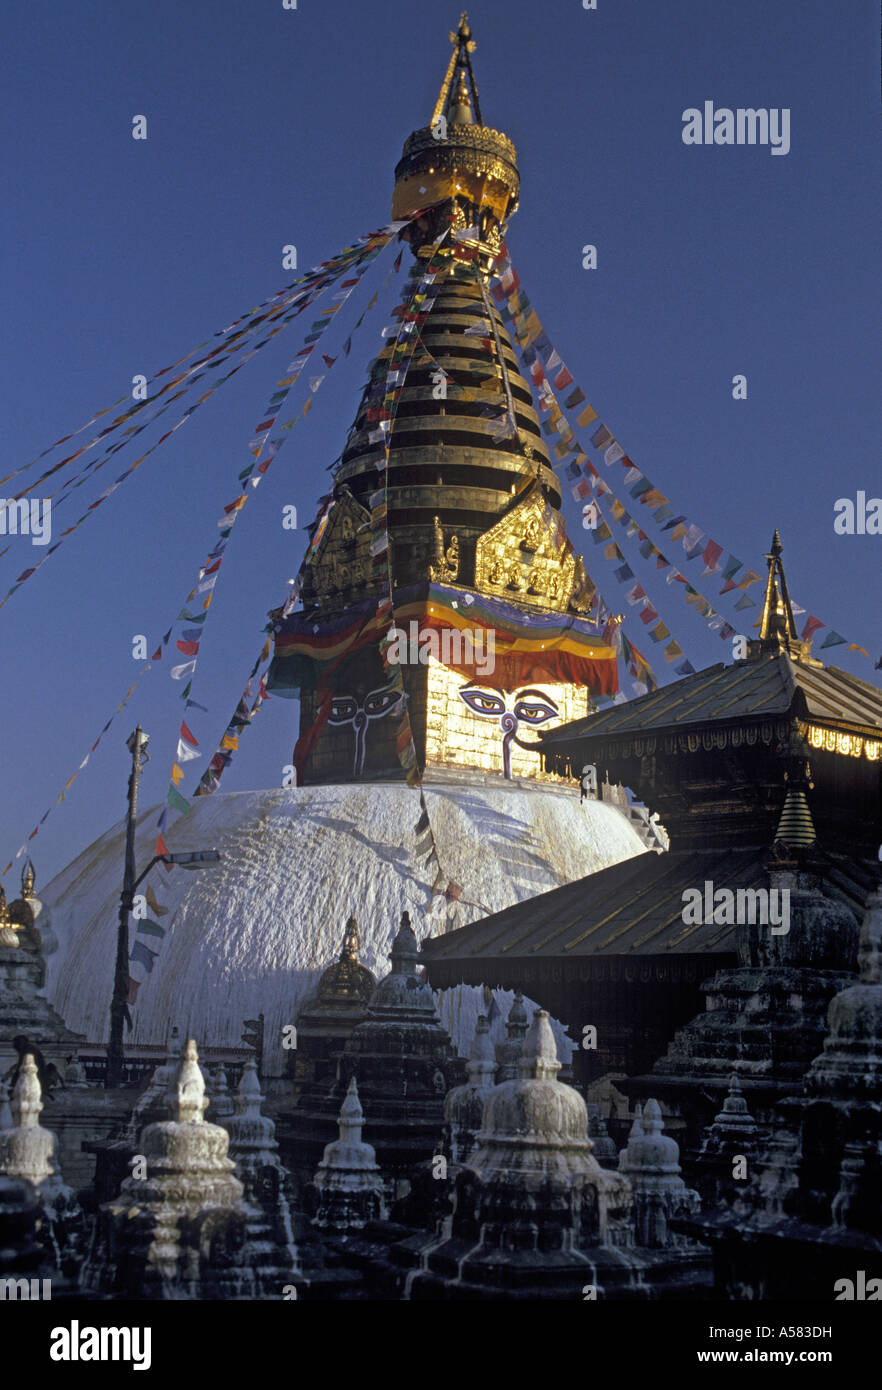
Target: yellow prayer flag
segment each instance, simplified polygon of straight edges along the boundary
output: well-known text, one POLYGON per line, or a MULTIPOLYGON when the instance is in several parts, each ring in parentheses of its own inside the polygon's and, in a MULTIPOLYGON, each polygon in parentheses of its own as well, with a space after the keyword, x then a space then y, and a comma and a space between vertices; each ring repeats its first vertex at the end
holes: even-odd
POLYGON ((171 775, 171 779, 175 786, 180 786, 184 777, 184 772, 182 767, 176 762, 172 765, 171 775))
POLYGON ((598 418, 597 413, 589 403, 577 417, 577 423, 583 428, 593 421, 598 418))

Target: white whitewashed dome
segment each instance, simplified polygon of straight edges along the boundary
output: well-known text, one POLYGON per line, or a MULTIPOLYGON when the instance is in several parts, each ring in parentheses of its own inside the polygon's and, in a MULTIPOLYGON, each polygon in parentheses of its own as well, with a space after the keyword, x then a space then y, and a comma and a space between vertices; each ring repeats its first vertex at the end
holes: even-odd
MULTIPOLYGON (((360 960, 378 976, 386 975, 388 950, 406 909, 418 939, 452 929, 631 857, 645 849, 627 817, 612 805, 586 800, 567 787, 504 782, 463 781, 426 784, 424 793, 446 880, 461 886, 461 895, 430 897, 437 866, 426 860, 425 835, 416 835, 420 799, 407 785, 382 783, 335 785, 222 794, 194 800, 192 813, 172 824, 164 836, 171 851, 218 849, 223 862, 201 872, 157 868, 149 879, 169 913, 160 920, 167 929, 165 939, 143 938, 158 957, 133 1006, 133 1043, 163 1043, 173 1023, 203 1047, 239 1044, 243 1020, 265 1015, 265 1065, 269 1075, 283 1073, 282 1032, 330 962, 338 957, 341 933, 350 914, 357 916, 361 937, 360 960)), ((124 858, 124 826, 118 823, 40 890, 60 949, 50 958, 47 993, 68 1026, 95 1042, 106 1041, 113 982, 116 928, 124 858)), ((486 1011, 480 989, 461 987, 438 995, 439 1016, 461 1054, 467 1052, 479 1014, 486 1011)), ((140 871, 153 855, 158 807, 139 816, 135 859, 140 871)), ((561 1032, 557 1036, 562 1056, 571 1051, 561 1032)), ((505 1020, 498 1019, 495 1030, 502 1039, 505 1020)))

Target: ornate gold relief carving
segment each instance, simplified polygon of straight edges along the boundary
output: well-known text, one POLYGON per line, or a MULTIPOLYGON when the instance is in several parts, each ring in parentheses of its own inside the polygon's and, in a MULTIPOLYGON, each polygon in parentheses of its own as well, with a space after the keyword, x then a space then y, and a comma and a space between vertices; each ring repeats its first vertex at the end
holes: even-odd
POLYGON ((338 594, 368 584, 371 578, 370 535, 367 524, 371 517, 347 489, 343 493, 330 514, 325 532, 311 566, 312 581, 318 600, 329 599, 338 594))
POLYGON ((476 548, 476 588, 517 597, 520 603, 565 611, 575 588, 577 558, 566 537, 561 517, 546 500, 539 485, 534 483, 522 499, 509 512, 478 540, 476 548))
POLYGON ((452 535, 445 550, 443 529, 438 516, 434 516, 434 563, 429 566, 430 578, 434 581, 445 583, 457 580, 459 573, 459 540, 456 534, 452 535))

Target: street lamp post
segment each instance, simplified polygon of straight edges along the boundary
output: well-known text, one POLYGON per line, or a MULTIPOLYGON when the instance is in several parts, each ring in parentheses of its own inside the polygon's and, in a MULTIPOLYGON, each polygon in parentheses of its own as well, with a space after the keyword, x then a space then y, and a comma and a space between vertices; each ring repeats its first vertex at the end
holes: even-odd
POLYGON ((124 882, 120 901, 114 989, 110 1010, 110 1037, 107 1053, 106 1087, 117 1087, 122 1083, 124 1025, 126 1016, 129 987, 129 960, 128 943, 129 917, 133 907, 135 886, 135 854, 134 843, 140 773, 148 760, 147 747, 149 739, 139 724, 126 742, 132 757, 132 769, 129 777, 124 882))
POLYGON ((199 870, 220 861, 221 855, 215 849, 156 854, 136 878, 134 841, 140 774, 149 757, 146 751, 149 739, 139 725, 126 742, 132 756, 132 768, 129 780, 124 881, 120 900, 114 989, 110 1010, 111 1021, 105 1084, 108 1089, 122 1085, 124 1053, 123 1041, 129 990, 129 918, 134 906, 135 891, 158 861, 190 870, 199 870))

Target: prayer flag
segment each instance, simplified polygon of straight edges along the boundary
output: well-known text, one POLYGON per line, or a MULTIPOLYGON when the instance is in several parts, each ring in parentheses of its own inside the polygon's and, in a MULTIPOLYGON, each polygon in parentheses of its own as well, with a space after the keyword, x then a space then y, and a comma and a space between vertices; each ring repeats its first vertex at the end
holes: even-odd
MULTIPOLYGON (((138 932, 144 934, 161 938, 166 934, 166 930, 163 926, 148 919, 142 919, 138 925, 138 932)), ((163 910, 168 912, 168 909, 163 910)))
POLYGON ((167 803, 175 809, 188 814, 191 808, 189 802, 184 798, 172 783, 169 787, 166 798, 167 803))
POLYGON ((153 966, 158 953, 151 952, 144 943, 136 940, 133 945, 130 952, 130 961, 139 963, 144 966, 148 973, 152 972, 153 966))

